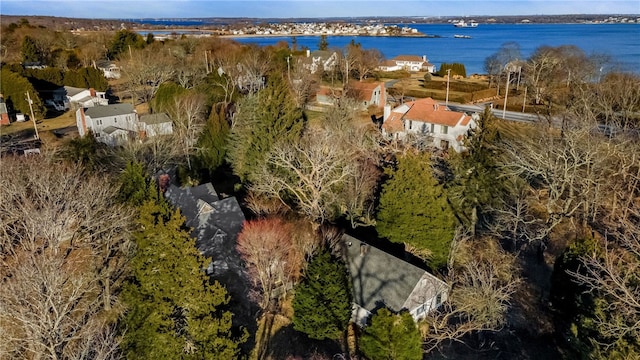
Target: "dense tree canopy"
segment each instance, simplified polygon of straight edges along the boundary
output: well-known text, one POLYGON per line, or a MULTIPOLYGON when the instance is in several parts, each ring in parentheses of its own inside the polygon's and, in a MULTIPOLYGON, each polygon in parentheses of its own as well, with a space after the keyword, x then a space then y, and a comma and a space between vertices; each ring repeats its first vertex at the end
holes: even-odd
POLYGON ((285 82, 280 75, 275 74, 270 77, 267 87, 255 94, 250 94, 237 103, 237 111, 232 129, 227 156, 236 174, 244 181, 253 181, 255 172, 265 160, 268 153, 276 143, 299 139, 305 126, 305 120, 301 109, 296 108, 285 82))
POLYGON ((360 348, 366 357, 371 360, 421 360, 423 356, 422 343, 421 335, 410 313, 404 312, 398 314, 394 314, 386 308, 381 308, 371 317, 371 324, 366 327, 360 341, 360 348))
POLYGON ((443 188, 434 177, 430 155, 410 152, 397 158, 397 168, 388 170, 389 178, 383 185, 377 217, 376 229, 380 235, 394 242, 407 244, 421 250, 427 250, 430 254, 430 263, 432 267, 439 268, 447 263, 449 248, 454 236, 456 222, 443 188))
POLYGON ((325 250, 312 259, 307 269, 304 279, 295 289, 295 296, 293 302, 294 315, 293 320, 294 328, 306 334, 311 338, 320 340, 325 339, 339 340, 343 335, 351 316, 351 297, 350 284, 344 263, 332 256, 329 252, 325 250))
POLYGON ((231 333, 232 314, 224 309, 229 300, 226 290, 217 282, 211 283, 203 269, 207 267, 208 260, 203 258, 195 246, 195 242, 183 228, 184 218, 176 211, 171 211, 157 198, 145 202, 139 209, 139 230, 135 235, 137 250, 131 263, 132 277, 125 289, 123 296, 128 308, 123 323, 123 350, 129 359, 234 359, 240 354, 238 347, 244 338, 234 338, 231 333))

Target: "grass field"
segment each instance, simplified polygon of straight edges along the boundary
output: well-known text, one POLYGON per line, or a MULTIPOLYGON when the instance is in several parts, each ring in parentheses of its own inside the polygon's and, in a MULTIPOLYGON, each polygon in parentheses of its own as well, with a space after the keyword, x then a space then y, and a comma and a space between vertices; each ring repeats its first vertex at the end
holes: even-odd
MULTIPOLYGON (((36 120, 38 132, 43 132, 50 131, 76 125, 75 114, 73 111, 68 111, 54 118, 40 120, 36 120)), ((0 134, 3 135, 15 134, 24 131, 33 132, 33 121, 26 121, 24 122, 14 122, 9 125, 2 126, 0 130, 0 134)))

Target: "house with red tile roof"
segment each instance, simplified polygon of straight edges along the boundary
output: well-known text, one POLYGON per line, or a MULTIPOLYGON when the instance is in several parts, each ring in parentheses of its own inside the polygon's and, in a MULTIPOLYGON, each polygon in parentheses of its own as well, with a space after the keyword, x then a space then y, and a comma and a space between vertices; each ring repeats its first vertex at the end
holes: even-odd
POLYGON ((452 111, 430 98, 426 98, 405 103, 393 109, 389 106, 385 106, 382 128, 383 135, 389 138, 402 139, 408 135, 427 136, 433 139, 433 146, 442 149, 452 148, 459 153, 463 148, 463 140, 468 130, 475 126, 478 114, 469 115, 459 112, 452 111))
POLYGON ((316 102, 321 105, 333 105, 336 99, 346 95, 359 101, 359 107, 364 110, 371 106, 383 108, 386 102, 387 98, 386 90, 383 82, 370 82, 350 81, 345 89, 339 88, 333 88, 326 86, 320 86, 316 94, 316 102))
POLYGON ((435 66, 429 63, 426 55, 421 56, 423 57, 412 55, 399 55, 393 59, 385 61, 378 66, 378 69, 382 71, 388 71, 405 70, 413 72, 422 71, 435 72, 435 66))

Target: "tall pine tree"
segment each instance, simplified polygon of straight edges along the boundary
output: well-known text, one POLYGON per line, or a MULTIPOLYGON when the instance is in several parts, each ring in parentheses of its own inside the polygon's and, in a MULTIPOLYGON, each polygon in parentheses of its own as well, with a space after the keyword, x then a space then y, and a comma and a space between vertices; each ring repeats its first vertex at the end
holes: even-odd
POLYGON ((232 314, 222 308, 230 301, 226 291, 218 282, 212 284, 203 270, 208 262, 195 247, 195 242, 183 227, 184 219, 178 212, 169 210, 162 199, 155 198, 144 203, 139 209, 139 230, 135 235, 137 250, 131 262, 132 277, 122 293, 128 308, 123 322, 124 332, 122 347, 128 359, 233 359, 239 356, 238 346, 245 339, 236 339, 231 335, 232 314))
POLYGON ((364 329, 364 333, 360 340, 360 349, 369 360, 421 360, 423 356, 422 343, 422 337, 411 315, 407 312, 403 312, 399 314, 394 314, 386 308, 381 308, 371 317, 371 324, 364 329))
POLYGON ((197 167, 211 175, 219 166, 223 164, 226 152, 229 130, 229 125, 226 119, 226 110, 225 106, 218 106, 217 110, 215 105, 207 122, 197 142, 197 153, 194 161, 197 167))
POLYGON ((351 297, 350 282, 343 262, 333 257, 326 249, 314 258, 309 264, 304 280, 295 288, 295 296, 292 304, 294 312, 293 323, 295 329, 306 334, 311 338, 321 340, 325 339, 338 340, 344 335, 351 316, 351 297))
POLYGON ((280 75, 274 74, 270 77, 266 88, 244 98, 239 103, 234 126, 231 133, 227 155, 235 173, 244 181, 251 181, 254 174, 263 162, 275 143, 282 141, 290 141, 294 143, 300 138, 305 124, 305 120, 302 110, 297 108, 286 83, 280 75))
POLYGON ((446 265, 450 246, 456 227, 456 222, 443 188, 434 177, 431 160, 429 154, 413 153, 408 153, 397 160, 397 168, 389 172, 389 178, 383 186, 378 210, 376 228, 379 234, 393 242, 408 244, 419 249, 426 249, 431 253, 430 264, 432 268, 438 268, 446 265))
POLYGON ((464 143, 465 151, 451 156, 449 162, 454 174, 453 181, 447 184, 449 198, 457 218, 474 234, 484 224, 488 222, 492 209, 499 205, 501 197, 505 190, 501 177, 498 163, 500 156, 499 145, 500 135, 497 129, 496 120, 488 106, 478 120, 475 128, 470 129, 464 143))

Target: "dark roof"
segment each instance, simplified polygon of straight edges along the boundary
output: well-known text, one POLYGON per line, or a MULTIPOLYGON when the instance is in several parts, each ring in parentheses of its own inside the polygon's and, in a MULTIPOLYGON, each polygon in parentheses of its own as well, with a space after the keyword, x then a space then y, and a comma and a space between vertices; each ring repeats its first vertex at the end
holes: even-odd
POLYGON ((354 303, 365 309, 372 311, 382 303, 387 307, 395 311, 399 311, 407 306, 407 300, 411 298, 412 293, 421 279, 426 276, 441 282, 424 270, 355 238, 345 234, 343 238, 343 242, 347 263, 353 286, 354 303))
POLYGON ((94 119, 99 118, 129 114, 134 113, 134 109, 132 105, 127 103, 122 104, 115 104, 103 106, 97 106, 86 109, 85 112, 86 115, 94 119))
POLYGON ((214 264, 213 274, 220 274, 226 270, 240 265, 240 260, 235 248, 237 236, 241 230, 245 218, 237 201, 234 197, 219 199, 211 183, 207 183, 196 187, 182 188, 172 185, 166 191, 165 196, 173 205, 180 209, 186 220, 186 225, 192 229, 192 236, 196 238, 196 247, 207 257, 211 257, 214 264))
POLYGON ((155 124, 165 123, 168 122, 172 122, 172 121, 166 113, 156 113, 154 114, 150 114, 142 115, 140 118, 140 122, 143 122, 150 125, 155 124))
POLYGON ((245 274, 243 264, 236 248, 237 237, 242 228, 245 217, 235 197, 220 199, 210 182, 196 187, 182 188, 170 184, 164 196, 176 207, 180 209, 186 220, 186 225, 192 229, 191 235, 196 239, 196 246, 205 257, 211 258, 211 262, 207 271, 213 278, 225 286, 233 300, 231 305, 240 323, 249 323, 256 309, 249 299, 249 292, 250 286, 245 274))

